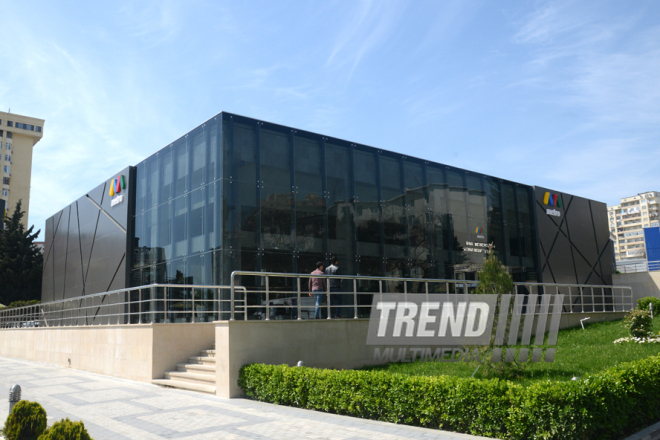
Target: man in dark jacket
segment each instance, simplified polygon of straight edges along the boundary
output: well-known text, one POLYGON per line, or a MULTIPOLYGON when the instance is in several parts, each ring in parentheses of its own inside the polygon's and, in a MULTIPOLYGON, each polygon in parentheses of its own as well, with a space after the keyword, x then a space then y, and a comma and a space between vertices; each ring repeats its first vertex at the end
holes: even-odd
MULTIPOLYGON (((326 289, 325 278, 315 278, 311 277, 308 283, 309 297, 314 296, 316 301, 315 315, 315 319, 320 319, 321 306, 322 302, 326 289)), ((311 271, 311 275, 323 275, 323 263, 319 261, 316 264, 316 268, 312 273, 311 271)))

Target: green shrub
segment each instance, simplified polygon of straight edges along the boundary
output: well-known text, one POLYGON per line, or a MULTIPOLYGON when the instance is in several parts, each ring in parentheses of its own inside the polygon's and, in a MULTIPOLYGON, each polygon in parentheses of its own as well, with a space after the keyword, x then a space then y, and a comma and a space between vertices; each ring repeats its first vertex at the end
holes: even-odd
POLYGON ((15 308, 33 305, 40 304, 40 300, 17 300, 19 301, 14 301, 9 304, 7 308, 15 308))
POLYGON ((644 360, 623 364, 582 380, 566 382, 538 382, 527 387, 497 379, 484 380, 442 376, 408 376, 373 370, 326 370, 309 368, 253 364, 242 366, 238 384, 249 397, 257 400, 351 416, 499 438, 516 439, 620 439, 657 421, 660 417, 660 357, 651 357, 644 360))
POLYGON ((650 337, 653 333, 653 322, 649 311, 637 309, 632 309, 626 316, 624 322, 627 328, 629 329, 631 336, 638 338, 645 338, 650 337))
POLYGON ((16 403, 11 412, 6 420, 2 433, 7 440, 37 440, 38 438, 46 428, 47 424, 47 418, 46 411, 39 403, 23 400, 16 403))
POLYGON ((59 421, 54 424, 40 436, 38 440, 92 440, 86 429, 85 429, 83 421, 74 422, 67 418, 59 421))
POLYGON ((638 308, 642 310, 649 310, 649 304, 653 303, 653 310, 654 316, 660 314, 660 298, 652 297, 645 297, 637 300, 638 308))

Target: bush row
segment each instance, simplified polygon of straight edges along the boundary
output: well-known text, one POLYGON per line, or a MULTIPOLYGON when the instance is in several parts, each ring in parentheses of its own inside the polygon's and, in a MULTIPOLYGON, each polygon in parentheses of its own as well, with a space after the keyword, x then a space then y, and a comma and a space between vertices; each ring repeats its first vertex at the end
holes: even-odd
POLYGON ((334 370, 253 364, 243 366, 240 372, 239 385, 250 398, 273 403, 358 417, 492 437, 512 439, 619 439, 660 420, 660 357, 651 357, 646 359, 617 366, 582 380, 566 382, 539 382, 526 387, 499 379, 481 380, 443 376, 409 376, 378 371, 334 370))

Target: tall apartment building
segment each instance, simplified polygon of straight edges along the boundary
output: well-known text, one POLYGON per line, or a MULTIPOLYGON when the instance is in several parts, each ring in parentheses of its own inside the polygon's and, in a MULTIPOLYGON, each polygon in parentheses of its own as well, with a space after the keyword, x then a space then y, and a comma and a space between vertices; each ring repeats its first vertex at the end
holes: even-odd
POLYGON ((613 241, 614 241, 615 261, 625 263, 632 260, 646 259, 646 252, 645 241, 643 228, 660 226, 660 192, 652 191, 621 199, 621 204, 608 207, 608 214, 610 230, 613 241))
POLYGON ((23 219, 24 226, 28 227, 29 203, 32 160, 32 153, 34 145, 42 138, 44 120, 0 111, 0 169, 2 177, 2 182, 0 196, 0 210, 4 206, 5 211, 12 213, 18 201, 22 199, 22 208, 25 212, 23 219))

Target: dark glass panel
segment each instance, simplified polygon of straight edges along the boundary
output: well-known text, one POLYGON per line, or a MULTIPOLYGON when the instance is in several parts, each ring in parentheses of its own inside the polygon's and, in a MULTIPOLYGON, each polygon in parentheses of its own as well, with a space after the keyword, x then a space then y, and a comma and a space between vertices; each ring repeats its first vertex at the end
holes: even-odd
POLYGON ((145 262, 143 253, 139 252, 138 242, 139 243, 141 238, 144 234, 143 230, 144 228, 144 213, 140 213, 135 216, 135 222, 134 231, 136 248, 132 257, 132 267, 135 268, 141 267, 149 263, 145 262))
POLYGON ((201 285, 210 285, 213 283, 212 268, 212 253, 206 251, 205 253, 197 254, 186 259, 187 269, 186 273, 192 284, 201 285))
POLYGON ((179 197, 189 190, 189 165, 188 158, 189 160, 187 138, 184 137, 176 141, 173 145, 174 175, 174 188, 172 197, 179 197))
POLYGON ((467 194, 467 189, 463 181, 463 173, 456 170, 447 170, 447 177, 449 188, 449 196, 450 212, 455 215, 463 216, 467 216, 467 202, 466 198, 467 194))
POLYGON ((206 205, 204 213, 204 225, 207 242, 207 250, 222 248, 221 236, 215 232, 223 230, 220 224, 216 226, 216 221, 222 221, 222 216, 220 212, 223 200, 221 196, 223 180, 219 180, 204 187, 204 194, 206 202, 206 205))
POLYGON ((406 256, 406 247, 407 229, 405 219, 403 190, 401 186, 401 165, 399 160, 385 156, 381 156, 380 159, 382 208, 383 236, 385 257, 389 257, 402 258, 406 256))
POLYGON ((259 219, 259 214, 256 197, 257 192, 255 183, 230 181, 222 180, 226 184, 224 190, 226 195, 223 199, 223 203, 227 203, 226 209, 222 209, 224 218, 223 224, 224 230, 223 235, 225 241, 222 246, 238 248, 245 248, 256 249, 257 245, 256 238, 257 227, 259 219))
POLYGON ((158 156, 157 154, 150 157, 145 161, 146 182, 144 210, 150 209, 157 205, 158 199, 158 192, 160 184, 159 181, 158 156))
POLYGON ((233 141, 232 145, 233 165, 232 169, 227 177, 243 182, 248 182, 256 186, 256 168, 255 164, 256 138, 255 129, 251 126, 235 123, 233 125, 233 141))
POLYGON ((355 204, 355 211, 356 213, 355 220, 357 231, 358 250, 358 255, 371 256, 380 257, 380 216, 378 202, 360 202, 355 204))
POLYGON ((166 258, 171 258, 171 239, 172 241, 171 233, 173 224, 171 214, 171 204, 167 203, 159 206, 157 210, 156 226, 157 230, 156 235, 156 240, 153 245, 164 249, 166 258))
POLYGON ((188 227, 187 229, 188 221, 188 196, 183 196, 177 198, 172 201, 172 205, 174 210, 173 217, 174 253, 173 251, 173 257, 179 257, 187 255, 188 245, 187 238, 188 240, 188 227))
POLYGON ((401 170, 400 161, 397 159, 381 155, 380 159, 381 181, 381 190, 382 200, 387 202, 391 201, 402 205, 401 199, 403 194, 403 190, 401 186, 401 170))
POLYGON ((312 252, 323 252, 324 222, 324 214, 325 200, 323 196, 322 178, 323 174, 321 155, 321 147, 318 142, 298 137, 295 140, 295 184, 296 188, 295 197, 296 221, 296 246, 298 250, 312 252))
POLYGON ((531 188, 528 187, 518 186, 516 190, 518 200, 519 221, 523 227, 529 228, 534 226, 533 223, 531 201, 531 188))
POLYGON ((378 202, 377 175, 376 159, 373 153, 358 150, 354 150, 354 159, 355 193, 359 202, 378 202))
POLYGON ((206 187, 202 187, 190 192, 188 196, 190 200, 190 210, 188 226, 189 227, 190 253, 202 252, 207 250, 205 243, 205 215, 204 215, 206 207, 206 187))
POLYGON ((348 148, 338 145, 326 144, 326 172, 328 230, 328 252, 345 258, 353 260, 355 253, 354 204, 349 202, 352 198, 350 171, 350 158, 348 148))
MULTIPOLYGON (((409 269, 405 260, 388 258, 385 261, 385 276, 393 278, 404 278, 408 276, 409 269)), ((402 281, 392 280, 388 280, 383 283, 383 291, 389 293, 404 293, 404 284, 402 281)))
POLYGON ((291 160, 290 142, 288 133, 282 133, 265 129, 260 130, 260 165, 261 179, 265 185, 291 189, 291 174, 292 168, 290 158, 291 160))
POLYGON ((404 160, 404 186, 406 190, 414 189, 423 187, 425 185, 422 164, 419 162, 414 162, 410 160, 404 160))
POLYGON ((520 229, 517 224, 512 224, 510 223, 506 225, 509 241, 508 257, 509 255, 512 259, 508 259, 509 266, 520 266, 521 248, 520 250, 521 240, 519 234, 520 229))
POLYGON ((171 145, 163 149, 157 154, 160 186, 158 193, 158 205, 166 202, 172 198, 173 174, 173 169, 172 150, 171 145))
POLYGON ((522 266, 529 268, 535 268, 534 259, 534 230, 528 227, 524 227, 520 229, 522 257, 522 266))
POLYGON ((407 189, 406 194, 406 200, 407 204, 406 213, 408 225, 409 251, 409 258, 418 261, 425 261, 431 258, 431 239, 429 233, 429 226, 428 222, 432 215, 428 210, 428 206, 426 199, 425 189, 422 187, 414 189, 407 189))
POLYGON ((266 185, 261 190, 261 231, 262 249, 292 249, 292 192, 283 187, 274 187, 266 185))
POLYGON ((504 218, 505 222, 511 225, 517 225, 518 223, 516 211, 516 196, 514 187, 511 183, 501 182, 504 207, 504 218))
POLYGON ((221 129, 220 131, 221 126, 216 118, 208 122, 205 130, 207 138, 209 144, 208 149, 208 182, 211 182, 222 177, 222 172, 223 166, 222 161, 223 157, 221 149, 222 148, 221 129))
POLYGON ((199 127, 188 135, 188 139, 190 140, 190 158, 191 166, 190 189, 193 190, 199 187, 205 183, 205 178, 207 162, 207 156, 206 158, 207 148, 204 127, 199 127))

